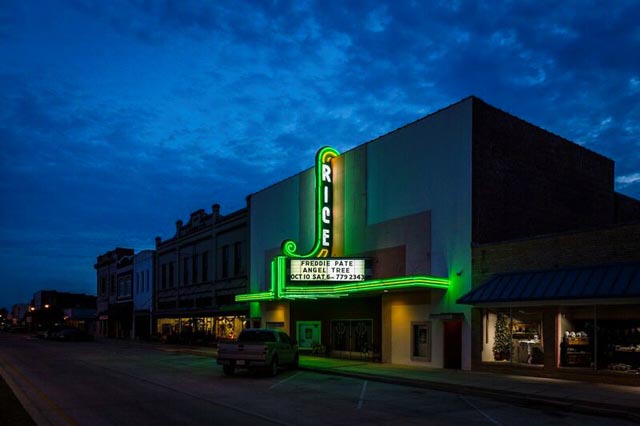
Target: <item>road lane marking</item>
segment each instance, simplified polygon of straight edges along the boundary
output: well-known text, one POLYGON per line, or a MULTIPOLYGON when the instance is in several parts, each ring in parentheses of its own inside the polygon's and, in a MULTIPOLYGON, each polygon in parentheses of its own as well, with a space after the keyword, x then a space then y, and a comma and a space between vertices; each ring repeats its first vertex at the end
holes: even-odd
MULTIPOLYGON (((79 426, 79 422, 64 411, 61 406, 51 399, 20 370, 14 366, 4 357, 0 356, 0 361, 4 364, 4 368, 7 373, 11 372, 25 383, 55 412, 70 426, 79 426)), ((38 408, 34 403, 34 408, 43 416, 46 418, 46 416, 41 408, 38 408)), ((13 380, 14 384, 17 381, 13 380)))
POLYGON ((494 419, 479 408, 474 404, 461 395, 458 395, 463 401, 476 410, 491 422, 496 425, 502 426, 502 424, 496 420, 494 419))
POLYGON ((269 389, 270 390, 271 390, 280 385, 296 377, 301 374, 303 373, 301 372, 299 372, 287 378, 272 385, 269 389))
POLYGON ((283 426, 294 426, 294 425, 283 420, 281 420, 257 413, 253 411, 223 402, 210 399, 199 394, 181 390, 166 384, 127 372, 118 370, 112 367, 109 367, 92 363, 88 361, 79 361, 88 365, 95 366, 99 366, 103 371, 107 371, 113 374, 133 378, 139 381, 143 382, 175 392, 203 402, 233 410, 248 416, 258 418, 269 423, 276 424, 283 426))
POLYGON ((364 400, 364 396, 366 391, 367 385, 367 381, 365 380, 362 387, 358 403, 357 408, 359 411, 361 408, 364 400))

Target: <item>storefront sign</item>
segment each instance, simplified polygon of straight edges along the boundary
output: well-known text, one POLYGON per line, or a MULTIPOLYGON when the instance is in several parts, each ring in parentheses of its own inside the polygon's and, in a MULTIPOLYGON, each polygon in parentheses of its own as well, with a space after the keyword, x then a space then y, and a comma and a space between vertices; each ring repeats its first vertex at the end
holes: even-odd
POLYGON ((368 277, 366 263, 365 259, 335 258, 327 259, 290 259, 289 278, 290 281, 338 281, 342 282, 363 281, 368 277))

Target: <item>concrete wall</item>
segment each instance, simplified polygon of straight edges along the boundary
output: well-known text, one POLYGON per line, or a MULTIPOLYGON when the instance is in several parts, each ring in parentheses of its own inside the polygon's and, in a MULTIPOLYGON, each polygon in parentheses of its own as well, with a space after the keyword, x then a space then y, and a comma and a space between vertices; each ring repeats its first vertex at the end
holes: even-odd
MULTIPOLYGON (((422 273, 452 278, 452 286, 447 292, 431 291, 431 306, 409 306, 392 309, 391 342, 399 340, 403 343, 393 354, 394 362, 408 363, 410 322, 429 320, 429 313, 464 313, 466 319, 463 325, 463 369, 470 369, 470 308, 456 305, 455 300, 471 288, 471 128, 472 100, 468 99, 382 137, 367 145, 366 193, 366 222, 370 231, 375 226, 422 212, 429 212, 430 222, 427 227, 408 226, 404 230, 415 235, 406 235, 406 241, 410 243, 417 232, 418 238, 430 240, 430 249, 427 255, 418 250, 412 253, 410 244, 407 249, 406 274, 422 273), (406 315, 400 312, 406 308, 406 315)), ((433 342, 432 366, 442 366, 442 323, 435 319, 432 324, 433 342)), ((398 231, 377 239, 376 244, 386 245, 386 238, 398 237, 398 231)), ((349 217, 349 208, 344 216, 349 217)), ((349 160, 348 152, 345 161, 349 160)))

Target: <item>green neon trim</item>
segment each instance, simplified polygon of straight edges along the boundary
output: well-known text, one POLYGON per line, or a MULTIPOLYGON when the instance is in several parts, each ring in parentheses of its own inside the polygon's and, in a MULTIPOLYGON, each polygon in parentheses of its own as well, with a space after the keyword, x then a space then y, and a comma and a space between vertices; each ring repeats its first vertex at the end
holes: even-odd
POLYGON ((277 287, 276 296, 280 296, 284 295, 285 291, 284 287, 286 280, 286 257, 282 256, 278 256, 276 259, 277 265, 277 270, 276 289, 277 287))
POLYGON ((450 281, 448 279, 426 276, 414 276, 410 277, 403 277, 355 282, 325 286, 310 286, 306 287, 298 286, 287 286, 285 295, 302 294, 315 294, 319 295, 328 294, 356 293, 380 290, 387 290, 399 288, 405 288, 420 287, 429 288, 448 289, 450 281))
POLYGON ((235 297, 235 301, 238 302, 262 301, 265 300, 274 300, 275 296, 273 292, 263 292, 261 293, 253 293, 237 295, 235 297))
POLYGON ((275 258, 271 260, 271 282, 270 284, 271 288, 271 292, 275 294, 274 295, 276 298, 278 296, 277 291, 276 284, 277 280, 276 275, 276 268, 275 263, 276 265, 276 260, 275 258))
MULTIPOLYGON (((412 288, 421 288, 448 289, 450 284, 450 280, 445 278, 429 276, 413 276, 382 279, 323 286, 311 286, 307 287, 297 286, 285 286, 284 283, 285 276, 282 268, 279 267, 277 285, 279 289, 277 298, 273 292, 259 293, 255 294, 257 298, 252 300, 272 300, 282 298, 290 299, 303 298, 328 298, 345 297, 351 294, 375 291, 412 288)), ((253 296, 253 294, 235 296, 237 301, 246 301, 245 297, 253 296)), ((278 266, 282 262, 280 258, 284 259, 286 258, 278 256, 278 266)))
POLYGON ((296 253, 297 249, 296 243, 292 240, 285 240, 282 244, 282 251, 285 256, 296 258, 327 257, 331 255, 326 250, 322 251, 322 201, 323 197, 322 190, 322 164, 328 163, 334 158, 339 156, 339 152, 334 148, 326 146, 322 148, 317 152, 315 169, 316 175, 316 239, 315 244, 309 253, 305 254, 296 253))

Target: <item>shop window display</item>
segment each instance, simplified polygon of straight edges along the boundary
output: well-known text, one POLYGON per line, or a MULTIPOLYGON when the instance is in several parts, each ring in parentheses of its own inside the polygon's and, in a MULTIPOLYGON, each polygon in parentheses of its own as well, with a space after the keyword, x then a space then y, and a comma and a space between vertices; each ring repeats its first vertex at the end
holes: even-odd
POLYGON ((226 316, 224 317, 210 317, 168 318, 158 319, 157 324, 157 331, 163 341, 170 343, 183 343, 199 345, 207 345, 215 343, 218 339, 235 339, 244 327, 246 319, 245 316, 226 316))
POLYGON ((598 322, 598 368, 634 374, 640 374, 640 320, 602 320, 598 322))
POLYGON ((560 354, 560 366, 565 367, 583 367, 604 371, 621 372, 629 374, 640 374, 640 313, 640 306, 604 306, 572 307, 562 309, 560 317, 561 331, 560 354))
POLYGON ((593 367, 593 359, 595 339, 594 338, 594 315, 592 307, 574 307, 565 309, 561 315, 560 324, 560 366, 565 367, 593 367))
POLYGON ((596 342, 597 348, 596 356, 598 369, 631 374, 640 375, 640 305, 626 305, 624 306, 598 306, 596 310, 597 338, 596 342))
POLYGON ((483 361, 506 361, 514 363, 533 365, 542 365, 544 361, 544 348, 542 338, 542 311, 535 309, 514 308, 505 310, 487 311, 484 318, 485 332, 483 361))

